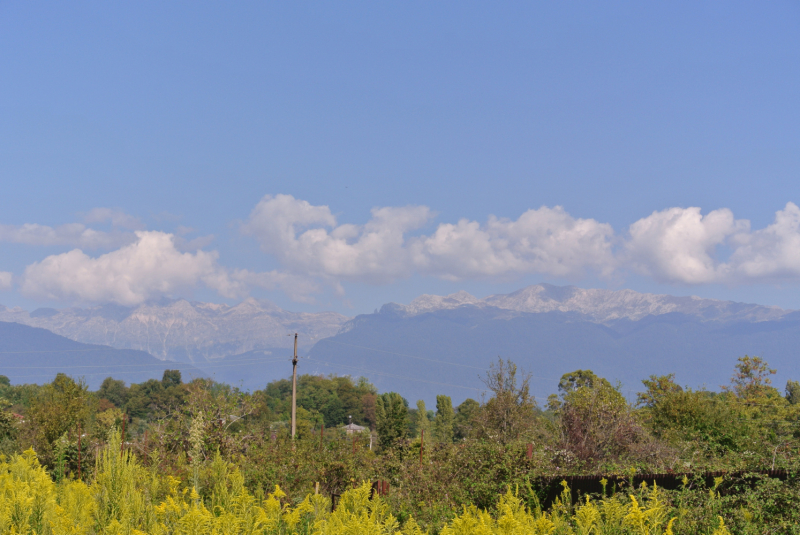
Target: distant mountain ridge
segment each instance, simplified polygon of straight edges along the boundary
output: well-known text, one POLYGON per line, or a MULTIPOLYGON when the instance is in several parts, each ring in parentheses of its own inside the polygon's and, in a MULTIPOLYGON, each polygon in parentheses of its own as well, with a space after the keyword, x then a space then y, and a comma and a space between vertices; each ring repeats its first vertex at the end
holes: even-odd
POLYGON ((380 388, 433 402, 436 394, 445 393, 457 400, 479 396, 484 387, 479 377, 496 357, 509 358, 533 375, 533 391, 541 401, 554 392, 561 374, 577 369, 590 369, 611 380, 620 380, 631 397, 650 374, 675 373, 678 382, 695 387, 705 385, 713 390, 729 380, 737 357, 747 354, 763 356, 777 370, 776 385, 780 388, 782 380, 800 378, 800 370, 795 356, 800 340, 800 312, 767 306, 699 298, 639 293, 631 290, 593 290, 538 284, 509 294, 495 295, 480 299, 462 291, 448 296, 422 295, 407 305, 388 303, 375 313, 360 315, 345 323, 336 336, 321 340, 311 349, 304 367, 316 373, 364 374, 380 388))
POLYGON ((311 346, 316 340, 334 335, 349 318, 335 312, 303 313, 285 311, 271 303, 250 298, 234 306, 178 300, 144 304, 136 307, 107 305, 89 308, 39 309, 29 313, 19 308, 12 309, 0 306, 0 321, 13 322, 43 328, 70 339, 84 343, 107 345, 115 348, 141 350, 163 360, 201 363, 255 350, 266 350, 291 346, 294 340, 286 334, 301 332, 300 343, 305 347, 311 346))
POLYGON ((79 343, 53 333, 47 330, 9 322, 0 322, 0 374, 6 375, 14 383, 43 383, 51 381, 60 371, 76 378, 84 378, 91 389, 97 389, 105 378, 111 376, 129 383, 142 382, 152 378, 161 379, 165 369, 180 369, 184 381, 207 375, 193 365, 162 361, 142 351, 126 349, 116 349, 106 346, 79 343))
POLYGON ((641 381, 650 375, 675 373, 678 383, 695 388, 705 386, 713 390, 729 382, 738 357, 747 355, 763 357, 779 373, 772 380, 780 390, 787 379, 800 379, 796 349, 800 344, 800 312, 787 313, 774 320, 705 320, 698 316, 679 312, 648 315, 636 320, 625 317, 602 323, 575 311, 523 312, 495 307, 466 304, 409 314, 399 305, 386 305, 377 313, 361 315, 348 322, 336 336, 320 340, 309 352, 307 361, 301 363, 303 372, 365 375, 380 389, 397 391, 411 399, 422 399, 433 404, 436 394, 449 394, 455 402, 470 397, 480 399, 485 388, 480 378, 497 357, 510 359, 532 375, 533 392, 542 404, 547 396, 555 391, 562 374, 578 369, 590 369, 614 382, 622 381, 625 395, 632 399, 641 388, 641 381))
POLYGON ((638 320, 650 315, 678 313, 694 316, 703 320, 728 321, 766 321, 778 319, 793 311, 775 307, 695 297, 678 297, 662 294, 641 293, 631 290, 582 289, 574 286, 559 287, 547 284, 538 284, 507 294, 499 294, 480 299, 463 291, 446 296, 422 295, 407 305, 392 305, 409 315, 414 315, 456 308, 463 306, 491 307, 518 312, 534 313, 555 312, 576 312, 602 323, 624 318, 638 320))
MULTIPOLYGON (((745 354, 762 356, 780 371, 777 381, 800 377, 794 349, 800 345, 800 313, 775 307, 699 298, 640 293, 630 290, 599 290, 538 284, 507 294, 494 295, 481 299, 462 291, 448 296, 422 295, 407 305, 388 303, 379 312, 350 318, 333 312, 299 313, 284 311, 270 302, 248 299, 235 306, 175 300, 129 308, 111 305, 90 308, 40 309, 30 312, 0 307, 0 321, 11 321, 48 330, 78 342, 145 351, 163 360, 190 362, 215 379, 251 389, 291 374, 291 333, 300 332, 300 373, 365 375, 380 387, 432 401, 439 392, 459 398, 479 396, 482 385, 477 376, 498 356, 510 358, 537 376, 537 396, 551 392, 563 372, 587 367, 633 388, 650 373, 675 373, 683 384, 717 386, 727 381, 736 358, 745 354)), ((41 361, 43 366, 76 365, 67 353, 61 358, 41 361)), ((97 365, 87 356, 80 366, 97 365)))

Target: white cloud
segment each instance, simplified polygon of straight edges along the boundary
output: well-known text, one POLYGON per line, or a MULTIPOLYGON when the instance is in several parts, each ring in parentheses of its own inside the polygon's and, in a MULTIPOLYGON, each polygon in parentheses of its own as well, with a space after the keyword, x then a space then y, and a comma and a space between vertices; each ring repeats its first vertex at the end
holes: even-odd
POLYGON ((652 214, 631 225, 625 252, 622 257, 626 265, 661 282, 691 284, 715 283, 734 284, 785 282, 800 282, 800 208, 790 201, 783 210, 776 211, 775 222, 763 229, 752 231, 749 220, 737 220, 729 209, 719 209, 702 216, 699 208, 673 208, 652 214), (723 258, 725 250, 731 253, 723 258))
POLYGON ((397 278, 409 276, 412 265, 405 239, 407 233, 419 228, 429 221, 431 214, 427 207, 378 208, 372 210, 372 219, 365 225, 336 225, 336 220, 327 206, 313 206, 306 201, 299 200, 289 195, 278 195, 274 197, 268 195, 259 202, 242 228, 244 233, 255 235, 263 251, 275 255, 281 263, 292 272, 332 279, 355 279, 376 283, 387 283, 397 278))
POLYGON ((411 234, 428 223, 433 213, 425 206, 373 208, 371 219, 364 225, 338 224, 328 206, 315 206, 289 195, 265 196, 255 208, 241 230, 256 237, 264 251, 274 255, 289 271, 320 277, 328 281, 351 280, 385 283, 417 273, 449 279, 514 276, 531 273, 575 278, 590 269, 606 276, 613 270, 614 260, 611 248, 613 228, 590 219, 574 219, 560 207, 529 210, 515 221, 491 217, 486 225, 464 219, 456 224, 440 224, 432 234, 415 236, 411 234))
POLYGON ((24 295, 34 298, 48 300, 88 302, 112 302, 124 305, 133 305, 165 295, 183 294, 202 284, 227 297, 242 296, 245 290, 242 283, 228 276, 226 270, 217 264, 217 252, 182 253, 176 249, 173 235, 160 232, 136 231, 136 242, 95 258, 89 256, 78 249, 65 253, 50 256, 25 268, 20 289, 24 295))
POLYGON ((534 273, 560 277, 576 278, 590 271, 609 276, 615 267, 612 249, 613 230, 610 225, 600 223, 592 219, 575 219, 560 206, 553 208, 543 207, 526 211, 515 221, 490 217, 486 226, 474 221, 462 220, 455 224, 440 224, 432 235, 419 238, 413 244, 415 266, 422 272, 449 279, 460 279, 484 277, 504 277, 534 273))
POLYGON ((784 209, 776 212, 775 221, 766 228, 752 232, 742 232, 733 236, 730 241, 734 250, 727 265, 735 281, 748 282, 763 282, 796 281, 800 280, 800 208, 789 201, 784 209))
POLYGON ((364 225, 339 224, 328 206, 316 206, 288 195, 264 196, 241 229, 257 238, 263 251, 274 255, 287 272, 335 285, 346 280, 383 284, 415 274, 453 280, 486 278, 509 279, 528 274, 577 279, 587 274, 610 277, 628 270, 644 274, 662 283, 695 285, 713 283, 735 284, 780 281, 800 282, 800 209, 792 202, 776 214, 775 222, 762 230, 751 231, 749 220, 737 219, 727 207, 703 215, 699 207, 659 210, 631 225, 625 238, 616 237, 611 226, 592 219, 574 218, 561 207, 530 209, 514 220, 490 217, 485 224, 464 219, 454 223, 440 223, 431 233, 418 233, 433 217, 429 207, 373 208, 371 219, 364 225))
POLYGON ((0 271, 0 291, 8 290, 12 288, 13 273, 0 271))
MULTIPOLYGON (((78 249, 51 256, 29 266, 18 280, 22 294, 39 299, 78 302, 114 302, 131 306, 157 297, 188 294, 200 286, 211 289, 226 297, 243 297, 253 288, 284 292, 295 301, 311 302, 324 284, 343 296, 343 281, 383 284, 417 275, 453 280, 481 279, 507 280, 526 275, 579 279, 586 275, 610 277, 632 270, 664 283, 679 284, 800 282, 800 208, 791 202, 778 212, 772 225, 753 231, 749 221, 735 218, 731 210, 722 208, 703 215, 700 208, 672 208, 654 212, 630 225, 626 237, 616 237, 611 226, 592 219, 575 218, 558 206, 527 210, 515 220, 490 216, 485 223, 464 219, 454 223, 443 222, 426 231, 434 213, 426 206, 376 207, 364 225, 340 224, 327 206, 316 206, 288 195, 264 196, 241 227, 242 232, 254 236, 263 251, 275 257, 281 267, 277 271, 257 272, 220 266, 217 253, 204 251, 214 236, 193 238, 153 231, 128 232, 129 240, 109 253, 93 257, 78 249)), ((77 224, 52 228, 38 225, 0 226, 0 240, 49 245, 75 242, 97 247, 114 243, 110 236, 77 224)), ((112 211, 96 211, 87 219, 114 221, 112 211)), ((10 273, 0 272, 0 289, 9 289, 14 279, 10 273)), ((121 215, 116 225, 134 225, 121 215)))
POLYGON ((36 224, 10 225, 0 225, 0 242, 6 242, 40 246, 54 246, 61 245, 74 246, 86 249, 104 249, 117 247, 131 242, 137 238, 133 233, 114 230, 107 232, 91 229, 80 223, 72 223, 53 227, 36 224))
MULTIPOLYGON (((78 249, 66 253, 50 256, 27 267, 22 278, 21 292, 28 297, 44 300, 99 303, 112 302, 124 305, 134 305, 164 296, 186 295, 201 285, 229 298, 242 298, 254 287, 282 291, 295 301, 312 302, 311 294, 319 291, 319 286, 307 277, 274 271, 259 273, 241 269, 230 270, 218 264, 218 253, 205 251, 183 252, 179 246, 180 238, 170 234, 154 231, 136 231, 136 242, 93 259, 78 249)), ((4 278, 0 275, 0 288, 4 278)))
POLYGON ((699 207, 686 208, 673 208, 655 212, 631 225, 629 231, 630 237, 626 244, 626 251, 623 255, 625 263, 636 271, 651 276, 660 282, 673 282, 693 284, 717 282, 728 278, 730 266, 719 262, 716 249, 733 235, 748 232, 749 222, 745 220, 736 220, 729 209, 715 210, 703 216, 699 207))

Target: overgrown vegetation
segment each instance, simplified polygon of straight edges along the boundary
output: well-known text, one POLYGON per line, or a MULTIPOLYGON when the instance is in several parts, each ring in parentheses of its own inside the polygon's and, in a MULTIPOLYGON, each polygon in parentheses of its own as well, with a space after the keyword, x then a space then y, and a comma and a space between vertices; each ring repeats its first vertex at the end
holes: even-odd
POLYGON ((206 379, 183 383, 179 372, 167 371, 163 378, 132 386, 108 377, 97 392, 90 392, 82 382, 62 374, 47 385, 12 385, 0 375, 0 533, 199 533, 714 533, 796 533, 800 484, 795 475, 800 431, 800 386, 791 380, 783 394, 770 384, 774 372, 761 358, 744 356, 737 361, 731 382, 718 393, 677 385, 671 375, 646 378, 635 404, 628 403, 617 387, 587 369, 565 374, 545 407, 539 407, 529 392, 529 377, 510 362, 499 360, 483 378, 491 395, 482 402, 469 399, 455 407, 448 396, 437 396, 435 412, 419 400, 413 409, 398 392, 379 393, 363 378, 302 376, 298 379, 298 438, 289 438, 291 384, 284 379, 250 394, 206 379), (590 496, 573 489, 553 490, 564 477, 591 474, 617 476, 614 483, 604 483, 603 492, 590 496), (636 474, 674 474, 671 490, 634 482, 636 474), (366 428, 363 433, 347 434, 343 426, 351 421, 366 428), (379 482, 390 489, 378 497, 366 482, 379 482), (711 470, 729 474, 714 480, 702 475, 711 470), (780 479, 761 473, 765 470, 782 470, 780 479), (331 499, 339 505, 331 515, 331 499))

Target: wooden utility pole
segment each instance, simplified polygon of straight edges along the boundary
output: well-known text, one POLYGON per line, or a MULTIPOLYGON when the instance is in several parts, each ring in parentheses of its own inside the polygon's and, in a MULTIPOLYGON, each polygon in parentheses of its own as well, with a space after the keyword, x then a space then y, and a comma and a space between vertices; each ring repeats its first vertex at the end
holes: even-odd
POLYGON ((292 401, 291 424, 291 438, 294 439, 296 432, 296 368, 298 360, 297 353, 298 334, 295 332, 294 347, 294 356, 292 362, 293 366, 292 389, 292 401))
POLYGON ((121 436, 120 453, 124 453, 125 435, 125 431, 127 419, 127 415, 126 411, 123 415, 122 426, 121 436))
POLYGON ((82 440, 81 442, 82 432, 82 427, 79 421, 78 428, 78 479, 81 480, 82 476, 81 464, 82 464, 81 452, 82 440))

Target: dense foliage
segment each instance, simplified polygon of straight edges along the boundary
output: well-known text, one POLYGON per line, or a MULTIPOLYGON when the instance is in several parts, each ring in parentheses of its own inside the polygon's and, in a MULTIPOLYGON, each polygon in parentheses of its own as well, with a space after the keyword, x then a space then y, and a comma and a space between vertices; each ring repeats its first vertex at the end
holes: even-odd
POLYGON ((290 439, 291 384, 287 379, 270 383, 264 390, 250 393, 204 379, 183 383, 178 371, 166 371, 162 379, 131 385, 109 377, 95 393, 80 381, 62 374, 46 385, 12 385, 0 375, 0 520, 3 532, 34 533, 222 533, 422 533, 793 533, 800 521, 795 505, 800 497, 800 481, 795 477, 800 433, 800 386, 791 380, 782 394, 769 381, 774 373, 762 359, 745 356, 736 363, 731 383, 717 392, 677 385, 673 376, 650 376, 632 405, 618 388, 587 369, 565 374, 545 407, 539 407, 528 391, 529 377, 510 362, 499 360, 484 377, 491 396, 482 403, 469 399, 455 407, 448 396, 436 396, 436 410, 429 410, 421 399, 413 407, 397 392, 378 393, 364 378, 300 376, 298 382, 298 437, 290 439), (588 496, 558 488, 563 477, 583 474, 617 476, 600 495, 588 496), (673 491, 633 482, 636 474, 675 474, 673 491), (361 483, 379 481, 390 489, 378 499, 361 483), (729 474, 714 481, 702 475, 711 469, 729 474), (344 424, 360 424, 366 431, 347 434, 344 424), (781 469, 781 480, 760 472, 781 469), (331 516, 331 501, 340 504, 331 516))

